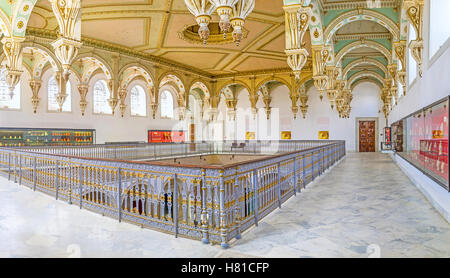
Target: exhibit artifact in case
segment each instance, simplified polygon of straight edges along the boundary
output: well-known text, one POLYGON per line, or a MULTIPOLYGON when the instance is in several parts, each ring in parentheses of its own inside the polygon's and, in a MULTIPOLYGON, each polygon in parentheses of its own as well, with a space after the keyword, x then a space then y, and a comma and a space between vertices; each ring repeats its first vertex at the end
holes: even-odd
POLYGON ((181 131, 161 130, 149 130, 148 133, 148 143, 184 143, 185 141, 185 132, 180 130, 181 131))
POLYGON ((95 143, 95 130, 87 129, 81 129, 77 130, 73 129, 58 129, 36 128, 0 128, 0 147, 10 147, 33 146, 72 146, 91 145, 95 143))
POLYGON ((449 96, 410 115, 396 123, 392 124, 392 133, 396 141, 395 148, 398 154, 448 190, 449 190, 449 155, 448 151, 449 113, 449 96))

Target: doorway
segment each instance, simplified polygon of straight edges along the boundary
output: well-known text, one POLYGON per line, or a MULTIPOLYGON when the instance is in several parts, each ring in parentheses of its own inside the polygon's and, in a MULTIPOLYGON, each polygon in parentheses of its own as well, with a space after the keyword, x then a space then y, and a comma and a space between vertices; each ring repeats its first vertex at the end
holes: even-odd
POLYGON ((376 138, 376 121, 374 120, 366 120, 364 121, 359 121, 359 152, 375 152, 376 138))

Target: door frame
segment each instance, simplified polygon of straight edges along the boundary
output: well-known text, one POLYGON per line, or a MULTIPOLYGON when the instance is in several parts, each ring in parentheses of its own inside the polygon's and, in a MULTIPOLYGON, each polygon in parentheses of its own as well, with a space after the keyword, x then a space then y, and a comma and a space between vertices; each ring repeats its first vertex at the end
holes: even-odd
POLYGON ((379 152, 380 151, 379 146, 379 118, 377 117, 357 117, 355 118, 356 132, 356 147, 355 145, 356 152, 360 152, 359 149, 359 128, 360 122, 365 121, 375 121, 375 152, 379 152))

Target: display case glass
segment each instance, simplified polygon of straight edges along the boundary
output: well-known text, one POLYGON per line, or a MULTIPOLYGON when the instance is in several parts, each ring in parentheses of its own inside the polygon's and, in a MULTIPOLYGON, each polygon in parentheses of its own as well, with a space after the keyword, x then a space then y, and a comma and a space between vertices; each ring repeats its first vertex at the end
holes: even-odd
POLYGON ((34 128, 0 128, 0 147, 10 147, 33 146, 70 146, 91 145, 95 143, 95 130, 79 129, 81 130, 69 129, 56 129, 34 128))
POLYGON ((392 132, 397 141, 395 147, 397 153, 448 190, 449 190, 449 155, 448 151, 449 113, 449 97, 414 113, 398 122, 392 124, 392 132))
POLYGON ((181 143, 185 142, 185 132, 183 131, 158 130, 157 130, 149 130, 148 133, 148 142, 151 143, 181 143))

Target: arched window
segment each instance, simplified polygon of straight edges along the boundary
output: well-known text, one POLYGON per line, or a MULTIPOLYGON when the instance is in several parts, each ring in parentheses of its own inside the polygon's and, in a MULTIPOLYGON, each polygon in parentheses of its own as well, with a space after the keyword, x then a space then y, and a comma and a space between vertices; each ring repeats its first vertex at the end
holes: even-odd
MULTIPOLYGON (((415 60, 412 55, 411 49, 408 48, 408 80, 409 84, 413 84, 411 83, 416 79, 417 75, 417 64, 415 60)), ((414 28, 410 23, 408 33, 408 44, 409 46, 409 42, 413 40, 416 36, 415 37, 415 32, 414 28)))
POLYGON ((110 98, 110 94, 106 81, 102 80, 98 80, 94 85, 93 97, 94 113, 97 114, 112 114, 112 110, 109 104, 108 99, 110 98))
MULTIPOLYGON (((49 80, 47 88, 48 92, 48 110, 51 111, 59 111, 59 105, 56 98, 58 94, 59 90, 59 86, 54 76, 52 76, 49 80)), ((67 96, 64 103, 62 108, 62 112, 71 112, 71 85, 69 80, 66 84, 66 94, 67 96)))
POLYGON ((174 118, 174 114, 173 109, 174 111, 173 98, 171 92, 167 90, 164 90, 161 94, 161 98, 160 102, 161 108, 161 118, 169 118, 173 119, 174 118))
POLYGON ((430 26, 429 49, 429 54, 430 58, 434 56, 437 52, 443 46, 449 41, 450 35, 450 24, 448 24, 448 16, 450 12, 450 1, 446 0, 433 0, 429 1, 430 5, 430 26))
POLYGON ((9 87, 6 82, 6 75, 7 73, 5 69, 1 69, 0 72, 0 108, 5 109, 20 109, 20 95, 21 93, 20 82, 18 83, 14 89, 13 93, 13 97, 11 98, 9 87))
POLYGON ((131 111, 131 115, 134 116, 145 116, 147 115, 146 108, 147 107, 146 102, 146 94, 144 90, 141 86, 137 85, 131 89, 130 101, 131 111))

